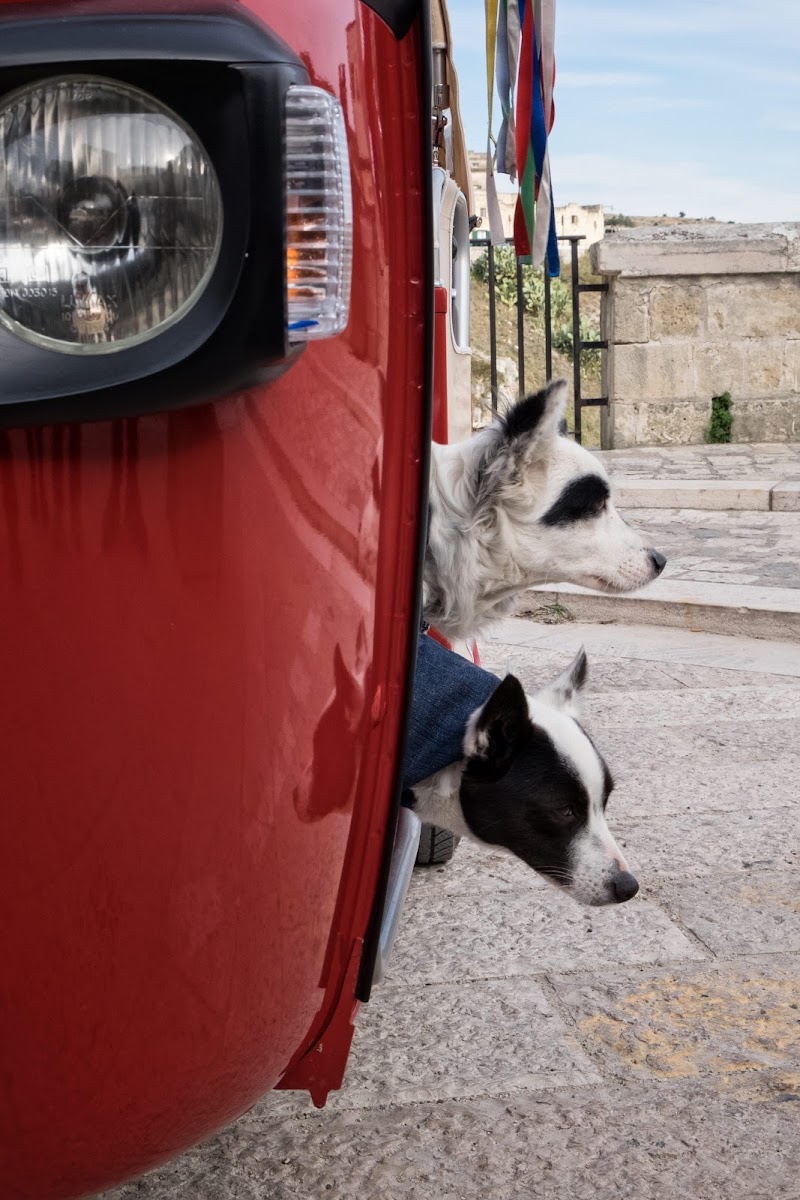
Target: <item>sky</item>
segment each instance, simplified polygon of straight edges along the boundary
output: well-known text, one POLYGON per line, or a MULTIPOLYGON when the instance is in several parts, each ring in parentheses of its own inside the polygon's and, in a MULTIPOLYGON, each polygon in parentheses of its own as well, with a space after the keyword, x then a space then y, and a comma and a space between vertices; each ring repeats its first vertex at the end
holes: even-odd
MULTIPOLYGON (((672 215, 740 221, 800 221, 800 0, 570 0, 556 0, 556 120, 550 142, 555 203, 599 203, 631 215, 672 215)), ((484 0, 448 0, 468 148, 485 149, 487 128, 484 0)), ((495 134, 499 104, 495 95, 495 134)))

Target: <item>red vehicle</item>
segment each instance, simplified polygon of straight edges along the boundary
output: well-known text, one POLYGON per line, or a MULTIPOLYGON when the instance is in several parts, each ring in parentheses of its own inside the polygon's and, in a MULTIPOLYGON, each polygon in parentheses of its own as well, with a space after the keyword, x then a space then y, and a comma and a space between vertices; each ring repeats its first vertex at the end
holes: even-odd
POLYGON ((397 828, 403 727, 414 653, 431 409, 433 314, 429 33, 427 9, 413 0, 244 0, 64 0, 0 3, 0 531, 2 792, 0 982, 0 1194, 4 1200, 57 1200, 91 1194, 179 1152, 243 1112, 270 1087, 307 1088, 318 1103, 341 1082, 356 1013, 391 937, 416 847, 413 817, 397 828))

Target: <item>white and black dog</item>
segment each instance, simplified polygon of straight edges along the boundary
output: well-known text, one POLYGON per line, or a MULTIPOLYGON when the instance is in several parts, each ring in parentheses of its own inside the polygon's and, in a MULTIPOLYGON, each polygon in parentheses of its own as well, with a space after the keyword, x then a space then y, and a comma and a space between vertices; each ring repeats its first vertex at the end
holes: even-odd
POLYGON ((608 479, 599 459, 561 433, 567 393, 566 382, 559 380, 510 408, 506 415, 468 440, 450 445, 434 445, 430 481, 430 527, 424 574, 424 619, 451 641, 474 636, 493 620, 513 611, 520 592, 537 584, 572 583, 603 591, 628 592, 644 585, 660 574, 667 560, 657 551, 645 546, 638 534, 624 522, 611 501, 608 479))
POLYGON ((583 649, 569 668, 535 697, 526 696, 517 678, 509 674, 466 725, 463 760, 441 771, 414 787, 414 809, 422 820, 477 842, 506 848, 581 904, 604 905, 629 900, 639 888, 606 824, 605 809, 613 784, 611 774, 593 743, 578 721, 578 695, 585 682, 588 667, 583 649))

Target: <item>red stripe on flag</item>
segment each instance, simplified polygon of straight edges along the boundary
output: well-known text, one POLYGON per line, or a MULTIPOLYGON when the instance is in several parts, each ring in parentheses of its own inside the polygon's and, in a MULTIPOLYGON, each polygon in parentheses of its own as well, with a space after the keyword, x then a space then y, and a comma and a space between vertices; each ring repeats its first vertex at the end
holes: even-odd
POLYGON ((521 197, 518 196, 514 214, 514 235, 515 251, 516 255, 520 257, 529 256, 531 252, 530 241, 528 233, 526 220, 522 204, 521 197))
POLYGON ((516 129, 517 169, 518 179, 522 179, 529 149, 533 82, 533 34, 532 13, 533 5, 532 0, 526 5, 521 36, 521 41, 517 93, 516 129))
MULTIPOLYGON (((526 4, 521 32, 517 89, 516 126, 517 176, 521 188, 530 147, 530 132, 533 90, 534 62, 533 0, 526 4)), ((517 256, 529 256, 531 252, 530 238, 532 231, 528 231, 527 220, 520 195, 517 200, 514 217, 514 231, 515 251, 517 256)))

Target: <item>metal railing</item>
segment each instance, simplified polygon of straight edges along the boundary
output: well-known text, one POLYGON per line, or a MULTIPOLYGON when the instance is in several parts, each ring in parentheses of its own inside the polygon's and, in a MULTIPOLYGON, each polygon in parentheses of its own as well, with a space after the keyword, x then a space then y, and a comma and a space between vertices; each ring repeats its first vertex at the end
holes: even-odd
MULTIPOLYGON (((608 283, 580 283, 578 245, 584 239, 583 235, 562 235, 557 240, 570 243, 572 332, 573 346, 574 437, 578 443, 582 440, 582 409, 588 407, 602 407, 608 405, 608 396, 584 397, 582 392, 581 363, 582 354, 589 350, 608 350, 607 339, 582 341, 580 329, 580 295, 589 292, 608 292, 608 283)), ((496 414, 498 409, 496 311, 496 279, 494 253, 495 248, 489 236, 472 233, 471 246, 487 249, 488 259, 490 350, 490 382, 492 413, 496 414)), ((525 395, 525 351, 523 273, 528 268, 516 259, 516 291, 519 392, 520 399, 525 395)), ((551 278, 544 268, 544 303, 545 371, 548 383, 552 378, 553 340, 551 294, 551 278)), ((507 239, 504 245, 513 246, 513 240, 507 239)))

